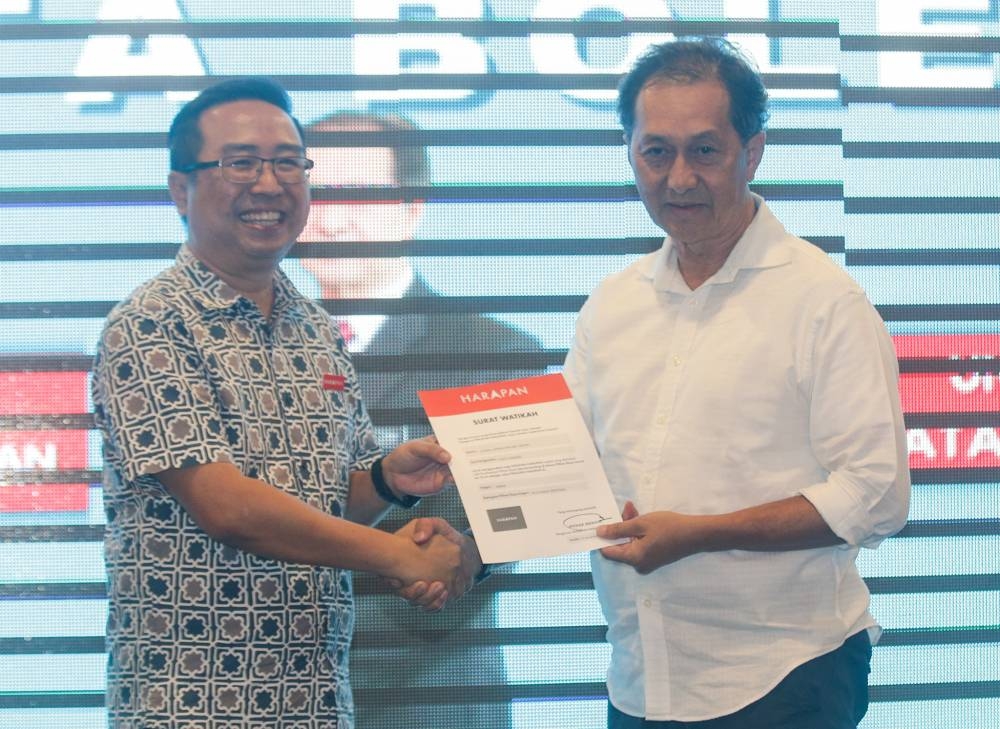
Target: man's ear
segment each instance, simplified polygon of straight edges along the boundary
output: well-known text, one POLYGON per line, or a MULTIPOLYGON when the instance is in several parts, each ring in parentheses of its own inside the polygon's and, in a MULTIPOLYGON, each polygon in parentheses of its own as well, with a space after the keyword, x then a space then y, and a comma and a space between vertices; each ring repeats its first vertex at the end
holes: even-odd
POLYGON ((168 176, 168 187, 171 198, 177 209, 181 217, 187 218, 189 176, 187 174, 176 171, 171 171, 168 176))
POLYGON ((636 171, 634 160, 632 155, 631 140, 631 135, 626 131, 623 135, 623 140, 626 150, 626 158, 629 165, 634 174, 636 171))
POLYGON ((766 140, 766 134, 763 130, 748 140, 745 146, 747 153, 747 182, 753 181, 756 170, 761 162, 766 140))

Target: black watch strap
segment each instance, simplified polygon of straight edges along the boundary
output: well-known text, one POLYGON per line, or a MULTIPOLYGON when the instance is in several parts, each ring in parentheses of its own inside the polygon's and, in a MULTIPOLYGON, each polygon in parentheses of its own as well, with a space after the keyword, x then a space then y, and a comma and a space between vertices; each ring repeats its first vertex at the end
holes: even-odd
POLYGON ((385 501, 404 508, 411 508, 420 502, 420 497, 407 494, 397 495, 390 487, 385 479, 382 468, 383 457, 380 457, 372 464, 370 473, 375 492, 385 501))

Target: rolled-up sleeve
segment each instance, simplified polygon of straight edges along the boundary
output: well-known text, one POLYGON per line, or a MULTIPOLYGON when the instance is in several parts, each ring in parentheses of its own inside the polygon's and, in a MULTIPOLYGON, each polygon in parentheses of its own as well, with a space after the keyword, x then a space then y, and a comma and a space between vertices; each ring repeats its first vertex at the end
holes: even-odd
POLYGON ((841 296, 816 317, 807 367, 810 403, 810 438, 815 457, 828 473, 826 480, 803 488, 800 493, 811 502, 836 535, 849 545, 873 548, 903 527, 909 511, 910 483, 905 429, 898 390, 898 365, 891 339, 875 310, 859 290, 841 296))

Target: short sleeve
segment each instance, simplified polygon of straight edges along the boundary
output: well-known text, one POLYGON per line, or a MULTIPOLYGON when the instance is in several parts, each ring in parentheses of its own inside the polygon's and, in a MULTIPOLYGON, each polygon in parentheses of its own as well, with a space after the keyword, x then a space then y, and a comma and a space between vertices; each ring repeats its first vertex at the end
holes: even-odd
POLYGON ((232 460, 217 402, 187 328, 168 314, 129 307, 110 318, 101 336, 95 363, 93 388, 95 417, 105 439, 107 459, 130 481, 168 469, 232 460))

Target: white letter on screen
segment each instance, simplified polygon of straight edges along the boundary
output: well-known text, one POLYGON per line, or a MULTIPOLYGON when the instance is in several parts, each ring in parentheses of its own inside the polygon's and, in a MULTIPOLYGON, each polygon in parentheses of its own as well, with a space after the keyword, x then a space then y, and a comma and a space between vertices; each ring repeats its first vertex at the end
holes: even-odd
MULTIPOLYGON (((633 62, 649 45, 673 39, 673 34, 636 33, 628 35, 628 47, 624 57, 612 65, 594 65, 581 58, 577 43, 577 37, 569 34, 537 34, 529 35, 530 50, 533 63, 538 72, 544 74, 625 73, 633 62)), ((618 10, 627 20, 650 19, 669 19, 672 15, 662 0, 540 0, 532 13, 532 20, 565 20, 580 19, 587 11, 604 10, 618 10)), ((564 95, 585 101, 608 102, 616 99, 616 89, 578 90, 563 90, 564 95)))
MULTIPOLYGON (((353 42, 353 71, 359 75, 392 75, 410 73, 459 74, 485 74, 488 70, 487 57, 484 48, 476 41, 457 34, 427 33, 429 34, 367 35, 355 36, 353 42)), ((426 0, 422 2, 408 2, 404 0, 353 0, 353 18, 360 20, 399 20, 402 7, 433 8, 437 20, 453 19, 480 20, 483 16, 483 0, 426 0)), ((394 89, 356 92, 358 99, 364 101, 458 101, 472 96, 475 92, 467 89, 394 89)))
MULTIPOLYGON (((80 77, 97 76, 200 76, 206 73, 192 40, 184 35, 153 35, 140 39, 125 35, 87 37, 73 74, 80 77)), ((181 20, 181 15, 175 0, 149 0, 137 4, 129 0, 103 0, 97 19, 118 21, 139 20, 181 20)), ((111 92, 66 93, 67 102, 75 104, 94 103, 110 103, 115 95, 111 92)), ((193 97, 195 93, 166 91, 166 97, 173 101, 183 101, 193 97)))

